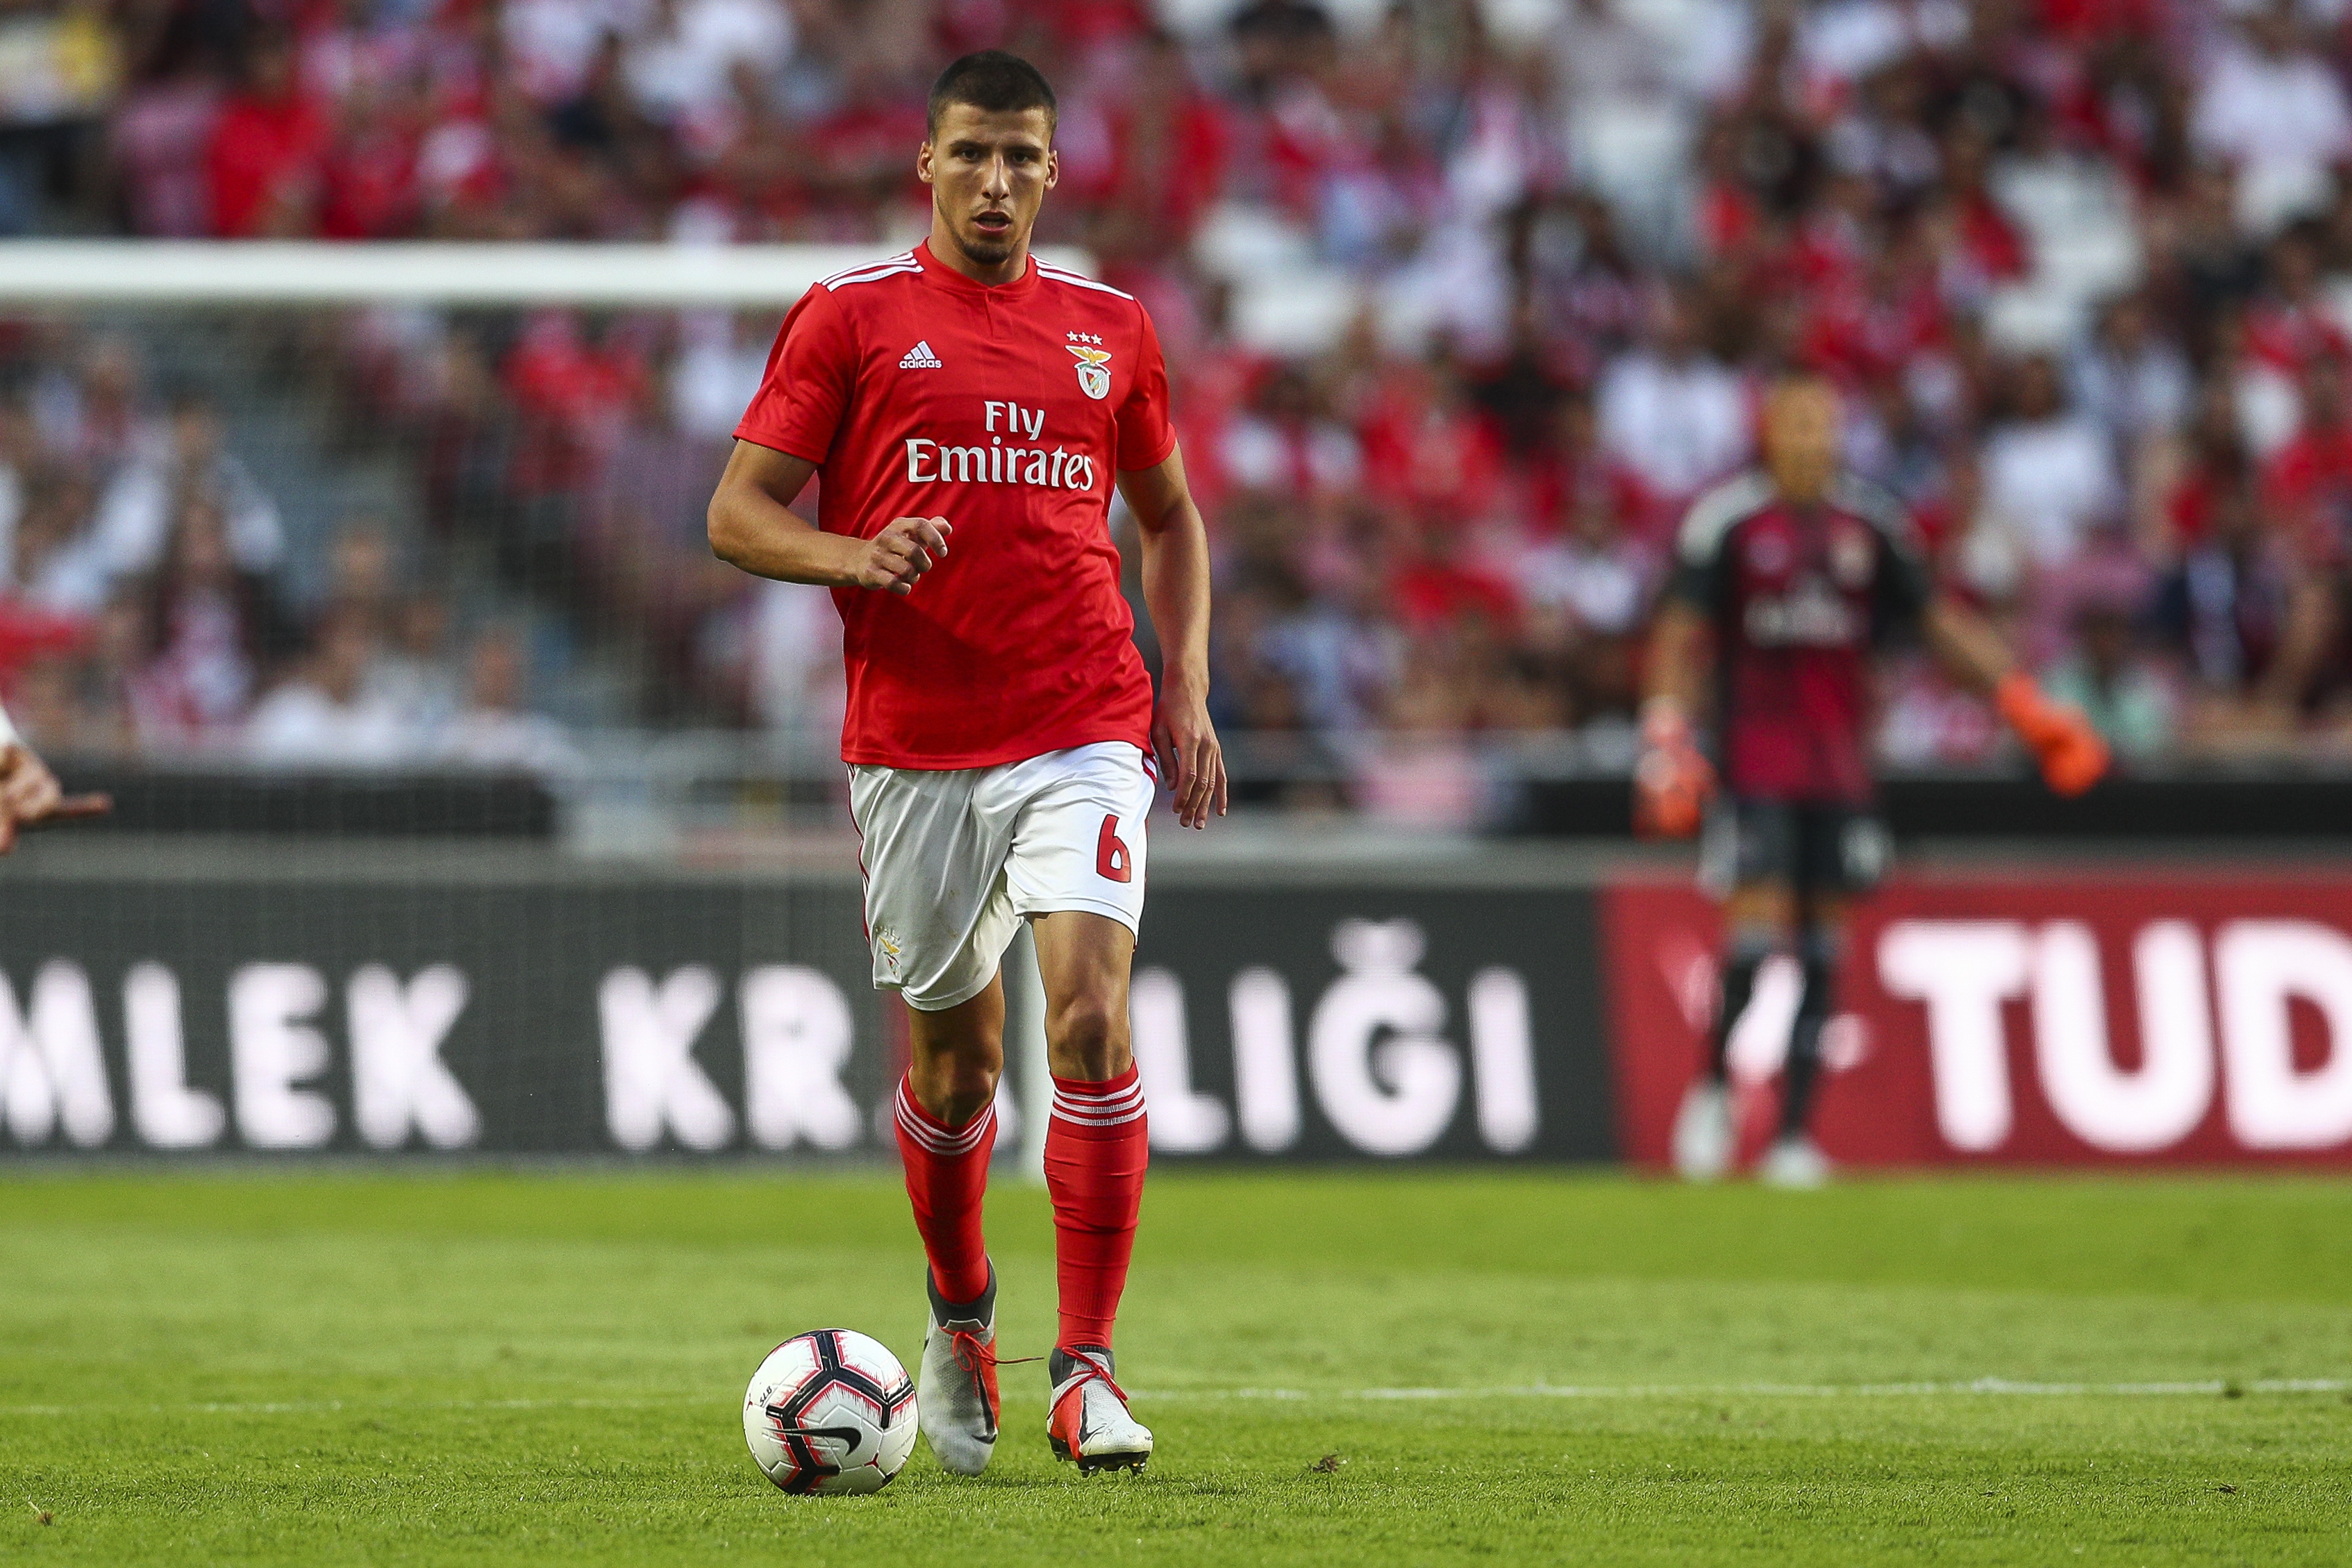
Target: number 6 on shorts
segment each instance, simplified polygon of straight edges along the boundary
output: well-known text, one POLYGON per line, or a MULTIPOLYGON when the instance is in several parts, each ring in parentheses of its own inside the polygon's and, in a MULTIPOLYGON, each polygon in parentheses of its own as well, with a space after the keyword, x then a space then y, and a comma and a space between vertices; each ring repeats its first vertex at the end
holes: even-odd
POLYGON ((1118 817, 1108 814, 1103 819, 1097 841, 1097 873, 1106 879, 1119 883, 1130 882, 1132 874, 1132 861, 1128 847, 1117 835, 1118 817))

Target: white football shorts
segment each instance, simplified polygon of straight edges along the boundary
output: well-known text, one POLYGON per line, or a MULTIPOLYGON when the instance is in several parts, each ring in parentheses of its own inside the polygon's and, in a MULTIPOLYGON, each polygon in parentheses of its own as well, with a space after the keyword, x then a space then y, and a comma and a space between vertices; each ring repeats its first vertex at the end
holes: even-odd
POLYGON ((950 1008, 984 990, 1023 919, 1063 910, 1094 911, 1139 932, 1145 889, 1146 823, 1157 792, 1146 754, 1132 743, 1113 741, 1064 750, 989 768, 932 771, 853 764, 850 769, 851 811, 861 836, 866 922, 876 988, 900 991, 909 1005, 925 1012, 950 1008))

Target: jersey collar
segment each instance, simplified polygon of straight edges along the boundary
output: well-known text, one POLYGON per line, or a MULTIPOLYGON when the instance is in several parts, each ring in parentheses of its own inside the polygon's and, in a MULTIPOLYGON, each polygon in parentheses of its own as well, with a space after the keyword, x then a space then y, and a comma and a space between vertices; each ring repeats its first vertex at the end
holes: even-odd
POLYGON ((1040 275, 1034 251, 1027 258, 1027 267, 1023 276, 1002 285, 984 285, 937 258, 925 239, 915 247, 914 253, 929 280, 948 289, 1000 300, 1011 300, 1024 299, 1036 288, 1040 275))

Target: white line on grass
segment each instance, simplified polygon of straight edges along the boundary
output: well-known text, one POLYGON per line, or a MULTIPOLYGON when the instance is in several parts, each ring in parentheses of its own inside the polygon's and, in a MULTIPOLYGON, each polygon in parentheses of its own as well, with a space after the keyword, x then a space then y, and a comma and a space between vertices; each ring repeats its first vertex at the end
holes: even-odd
POLYGON ((149 1404, 29 1405, 0 1406, 0 1415, 62 1416, 111 1412, 144 1415, 303 1415, 394 1410, 413 1411, 522 1411, 546 1409, 634 1409, 709 1404, 706 1395, 682 1395, 606 1400, 599 1398, 416 1401, 383 1400, 252 1402, 205 1402, 178 1405, 149 1404))
POLYGON ((2185 1380, 2104 1383, 2080 1382, 2035 1382, 1988 1377, 1966 1381, 1834 1384, 1760 1384, 1582 1385, 1530 1384, 1476 1387, 1386 1387, 1311 1390, 1274 1387, 1136 1390, 1136 1398, 1169 1400, 1275 1400, 1438 1401, 1502 1398, 1624 1400, 1739 1397, 1836 1398, 1943 1395, 2126 1397, 2220 1395, 2234 1388, 2252 1394, 2352 1393, 2352 1379, 2185 1380))
MULTIPOLYGON (((1874 1398, 1947 1395, 2076 1397, 2218 1396, 2235 1389, 2248 1394, 2352 1394, 2352 1379, 2326 1378, 2114 1382, 2038 1382, 1987 1377, 1966 1381, 1822 1384, 1755 1383, 1700 1384, 1573 1385, 1537 1384, 1475 1387, 1380 1387, 1316 1390, 1273 1387, 1136 1389, 1138 1399, 1171 1402, 1280 1401, 1410 1402, 1493 1399, 1645 1400, 1754 1398, 1874 1398)), ((182 1405, 80 1404, 0 1405, 0 1415, 65 1416, 103 1413, 156 1415, 309 1415, 384 1410, 485 1412, 565 1409, 615 1410, 709 1405, 715 1401, 702 1394, 655 1397, 415 1401, 205 1402, 182 1405)))

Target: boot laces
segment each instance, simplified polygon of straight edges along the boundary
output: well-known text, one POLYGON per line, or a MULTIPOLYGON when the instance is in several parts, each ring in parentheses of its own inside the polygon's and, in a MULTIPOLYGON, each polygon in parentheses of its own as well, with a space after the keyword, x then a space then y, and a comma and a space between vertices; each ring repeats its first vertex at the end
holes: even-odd
POLYGON ((977 1332, 950 1328, 948 1331, 951 1355, 961 1369, 977 1375, 985 1368, 1023 1364, 1043 1359, 1038 1357, 1005 1359, 997 1356, 992 1343, 982 1340, 977 1332))
POLYGON ((1071 1374, 1070 1390, 1075 1393, 1089 1381, 1098 1381, 1109 1389, 1124 1406, 1132 1404, 1124 1390, 1115 1380, 1105 1364, 1090 1352, 1080 1351, 1066 1352, 1077 1365, 1071 1374))

